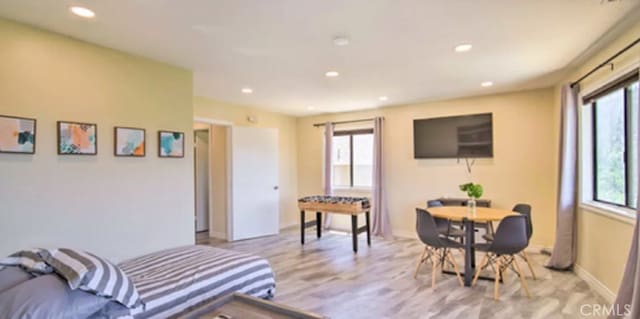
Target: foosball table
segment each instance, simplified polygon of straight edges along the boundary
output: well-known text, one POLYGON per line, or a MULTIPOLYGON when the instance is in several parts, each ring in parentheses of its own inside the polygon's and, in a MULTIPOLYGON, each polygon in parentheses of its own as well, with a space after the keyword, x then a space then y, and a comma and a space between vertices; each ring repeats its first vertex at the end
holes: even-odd
POLYGON ((370 211, 371 207, 369 199, 365 197, 324 196, 309 196, 298 199, 298 205, 301 216, 301 244, 305 245, 305 229, 311 227, 316 227, 317 237, 319 240, 322 235, 322 214, 327 213, 351 215, 351 227, 353 247, 353 251, 357 253, 358 249, 358 235, 364 232, 367 234, 367 244, 371 247, 370 224, 370 211), (316 212, 316 220, 307 222, 305 219, 305 211, 316 212), (366 225, 358 228, 357 218, 359 214, 365 214, 366 225))

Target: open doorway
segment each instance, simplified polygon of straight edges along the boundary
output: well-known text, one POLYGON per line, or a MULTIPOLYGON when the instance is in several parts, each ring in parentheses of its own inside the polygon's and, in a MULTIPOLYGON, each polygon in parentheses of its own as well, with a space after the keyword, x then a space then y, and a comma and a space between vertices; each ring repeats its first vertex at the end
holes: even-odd
POLYGON ((195 123, 194 128, 194 170, 195 192, 195 227, 196 233, 202 233, 209 232, 210 198, 210 183, 209 179, 210 173, 209 144, 209 130, 208 126, 195 123))
POLYGON ((197 230, 203 230, 196 235, 196 242, 203 242, 207 237, 233 241, 278 234, 279 230, 279 212, 278 157, 279 151, 278 130, 274 128, 265 128, 241 126, 228 122, 202 118, 195 118, 194 130, 195 148, 194 183, 196 188, 195 195, 195 210, 194 217, 197 230), (204 217, 208 211, 208 223, 204 217), (208 158, 204 156, 203 152, 208 152, 208 158), (209 230, 204 230, 207 223, 209 230), (208 142, 204 142, 207 138, 208 131, 208 142))
POLYGON ((196 239, 213 238, 227 240, 227 203, 228 189, 227 166, 227 126, 198 121, 194 121, 194 165, 195 209, 194 215, 196 235, 196 239))

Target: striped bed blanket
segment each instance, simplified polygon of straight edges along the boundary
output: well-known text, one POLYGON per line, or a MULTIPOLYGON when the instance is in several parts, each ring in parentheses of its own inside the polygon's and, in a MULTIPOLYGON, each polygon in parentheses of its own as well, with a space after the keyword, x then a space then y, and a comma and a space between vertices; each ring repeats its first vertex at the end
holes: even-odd
POLYGON ((145 305, 131 310, 121 318, 145 319, 150 318, 168 318, 191 309, 200 304, 217 298, 233 292, 238 292, 261 298, 270 299, 275 295, 275 281, 274 274, 267 260, 260 257, 207 246, 187 246, 162 251, 135 258, 124 262, 119 265, 135 284, 145 305))

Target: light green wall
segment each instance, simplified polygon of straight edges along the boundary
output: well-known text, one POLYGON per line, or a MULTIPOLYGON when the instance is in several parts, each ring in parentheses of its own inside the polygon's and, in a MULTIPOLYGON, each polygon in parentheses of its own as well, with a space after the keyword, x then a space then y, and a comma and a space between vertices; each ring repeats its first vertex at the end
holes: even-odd
POLYGON ((184 131, 187 137, 191 135, 193 111, 192 100, 192 75, 190 71, 129 55, 9 21, 0 19, 0 114, 37 118, 37 153, 33 155, 0 154, 0 257, 25 247, 40 246, 51 247, 64 246, 83 249, 117 260, 168 247, 194 243, 193 165, 191 139, 187 138, 185 159, 158 159, 157 154, 157 130, 162 129, 184 131), (58 120, 98 123, 98 156, 58 156, 56 150, 56 124, 58 120), (145 158, 116 158, 113 154, 113 126, 128 126, 146 128, 147 153, 145 158))

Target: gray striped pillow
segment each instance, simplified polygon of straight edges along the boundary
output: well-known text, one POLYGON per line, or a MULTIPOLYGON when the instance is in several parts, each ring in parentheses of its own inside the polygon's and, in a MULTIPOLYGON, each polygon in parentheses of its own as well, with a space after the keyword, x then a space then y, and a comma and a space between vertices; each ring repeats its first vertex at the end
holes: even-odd
POLYGON ((46 263, 52 267, 54 271, 66 279, 71 289, 78 289, 92 293, 109 299, 117 302, 129 308, 136 307, 142 303, 137 290, 134 284, 124 272, 117 266, 105 259, 94 255, 90 253, 76 250, 60 248, 61 249, 49 249, 41 251, 40 254, 46 263))
POLYGON ((8 266, 19 267, 34 275, 44 274, 53 272, 52 268, 46 264, 42 257, 38 254, 44 249, 35 248, 19 251, 7 257, 0 259, 0 269, 4 268, 4 266, 8 266))

